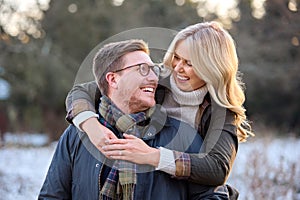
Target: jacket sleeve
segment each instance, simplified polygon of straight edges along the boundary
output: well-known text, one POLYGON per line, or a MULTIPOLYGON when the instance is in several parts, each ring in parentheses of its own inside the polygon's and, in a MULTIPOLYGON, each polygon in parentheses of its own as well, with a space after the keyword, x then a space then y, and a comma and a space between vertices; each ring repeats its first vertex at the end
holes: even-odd
MULTIPOLYGON (((47 175, 39 194, 38 199, 40 200, 47 199, 72 199, 72 193, 71 195, 72 185, 72 160, 71 156, 72 152, 71 147, 73 142, 69 138, 70 132, 70 128, 68 128, 61 137, 58 143, 50 165, 47 175)), ((74 135, 76 134, 71 134, 74 135)))
POLYGON ((205 137, 199 154, 190 154, 178 152, 174 152, 175 157, 176 169, 176 177, 186 177, 190 181, 195 182, 199 184, 212 185, 221 185, 225 183, 228 177, 235 159, 238 147, 238 139, 236 133, 236 128, 233 122, 234 114, 225 110, 225 114, 219 114, 216 116, 210 116, 202 121, 205 128, 201 130, 207 133, 204 133, 205 137))
POLYGON ((66 116, 66 120, 70 123, 72 123, 73 118, 80 113, 84 111, 89 111, 96 112, 95 105, 95 100, 100 98, 100 92, 97 85, 95 81, 75 85, 74 86, 68 94, 65 102, 67 114, 66 116))

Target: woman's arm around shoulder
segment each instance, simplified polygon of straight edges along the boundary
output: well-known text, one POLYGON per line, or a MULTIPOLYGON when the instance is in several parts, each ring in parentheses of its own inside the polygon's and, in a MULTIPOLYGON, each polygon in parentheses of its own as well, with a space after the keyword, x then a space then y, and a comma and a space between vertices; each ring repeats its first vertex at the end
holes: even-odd
POLYGON ((95 105, 96 101, 100 99, 100 92, 97 85, 95 81, 90 82, 76 85, 72 89, 68 94, 66 101, 67 116, 66 118, 69 122, 74 124, 79 130, 82 130, 87 133, 88 136, 92 143, 96 146, 99 151, 102 151, 102 146, 104 146, 106 141, 110 139, 114 139, 117 137, 109 129, 100 124, 97 118, 95 105))
POLYGON ((95 104, 95 100, 100 98, 100 92, 97 85, 95 81, 91 81, 93 82, 90 82, 74 85, 72 89, 69 92, 66 98, 65 102, 67 114, 66 118, 68 122, 72 123, 72 120, 80 113, 86 111, 90 111, 94 113, 96 113, 95 104))

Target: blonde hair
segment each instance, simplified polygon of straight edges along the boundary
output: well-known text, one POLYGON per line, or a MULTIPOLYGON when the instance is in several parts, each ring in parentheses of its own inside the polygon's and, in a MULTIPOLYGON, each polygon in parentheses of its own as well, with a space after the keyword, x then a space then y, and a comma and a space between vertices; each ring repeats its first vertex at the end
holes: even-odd
POLYGON ((211 22, 205 22, 189 26, 178 33, 173 40, 164 58, 164 65, 171 66, 174 52, 179 42, 185 40, 186 44, 188 45, 191 63, 195 72, 206 84, 211 97, 219 106, 230 109, 232 111, 236 114, 235 121, 238 131, 238 137, 240 142, 244 142, 249 135, 254 135, 245 113, 246 109, 242 106, 245 100, 244 85, 241 79, 238 69, 238 58, 234 41, 229 33, 221 27, 219 23, 213 21, 211 22))

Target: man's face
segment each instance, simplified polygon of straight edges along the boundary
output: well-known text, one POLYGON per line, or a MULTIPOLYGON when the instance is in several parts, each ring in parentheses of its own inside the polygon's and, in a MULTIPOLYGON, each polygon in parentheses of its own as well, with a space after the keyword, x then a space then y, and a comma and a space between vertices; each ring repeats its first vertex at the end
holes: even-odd
POLYGON ((128 113, 133 113, 140 112, 146 110, 155 105, 155 101, 154 97, 156 88, 158 83, 158 78, 156 74, 150 69, 149 74, 145 76, 142 76, 139 71, 139 64, 145 63, 151 66, 154 65, 149 55, 142 51, 136 51, 127 54, 123 56, 124 65, 123 65, 122 69, 131 66, 135 66, 116 73, 116 82, 117 88, 114 93, 114 99, 118 101, 120 105, 117 105, 123 112, 128 113))

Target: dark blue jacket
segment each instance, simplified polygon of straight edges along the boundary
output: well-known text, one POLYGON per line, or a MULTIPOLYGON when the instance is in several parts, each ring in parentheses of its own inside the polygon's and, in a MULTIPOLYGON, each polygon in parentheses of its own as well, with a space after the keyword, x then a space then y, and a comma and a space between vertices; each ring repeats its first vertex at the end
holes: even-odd
MULTIPOLYGON (((95 200, 99 199, 100 181, 100 172, 104 162, 105 158, 92 144, 86 134, 79 131, 75 126, 71 125, 64 132, 59 141, 50 166, 46 178, 39 195, 39 199, 62 199, 95 200)), ((227 193, 222 192, 216 192, 216 188, 194 184, 185 180, 179 180, 166 173, 159 171, 155 171, 153 167, 146 165, 138 165, 137 182, 134 199, 139 200, 167 200, 204 199, 227 199, 227 193)), ((191 127, 185 123, 179 121, 165 116, 160 113, 156 113, 151 119, 149 129, 147 129, 142 139, 150 146, 155 147, 163 146, 178 151, 193 153, 198 153, 202 144, 202 140, 199 134, 191 127)), ((110 128, 118 135, 115 129, 112 127, 110 128)))
MULTIPOLYGON (((87 199, 95 200, 99 198, 99 173, 105 158, 90 142, 86 134, 79 131, 75 126, 71 125, 64 132, 59 141, 46 178, 39 195, 39 199, 87 199)), ((159 115, 156 121, 153 117, 150 127, 146 132, 143 139, 148 145, 154 147, 165 146, 171 149, 186 152, 199 152, 202 143, 202 139, 192 127, 175 119, 167 118, 164 122, 159 115), (163 130, 159 131, 160 127, 163 130)), ((137 173, 137 184, 135 192, 135 199, 140 200, 155 199, 188 199, 188 185, 186 181, 172 178, 169 174, 160 171, 156 171, 151 166, 139 165, 138 170, 142 173, 137 173)))

